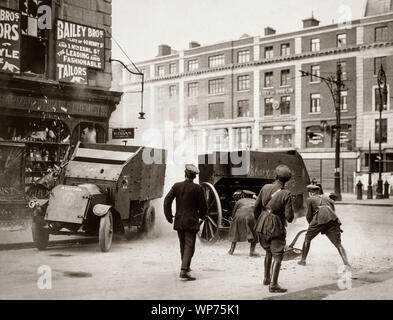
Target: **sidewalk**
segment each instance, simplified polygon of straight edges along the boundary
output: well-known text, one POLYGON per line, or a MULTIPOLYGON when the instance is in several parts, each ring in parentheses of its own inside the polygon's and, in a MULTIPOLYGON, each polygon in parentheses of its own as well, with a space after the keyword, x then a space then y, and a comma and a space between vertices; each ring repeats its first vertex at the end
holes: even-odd
POLYGON ((389 199, 375 199, 375 195, 374 194, 374 199, 370 199, 370 200, 367 199, 367 195, 363 194, 363 200, 357 200, 357 196, 353 194, 347 193, 343 193, 342 196, 342 201, 338 201, 337 200, 336 205, 351 205, 368 206, 389 207, 393 207, 393 196, 389 199))

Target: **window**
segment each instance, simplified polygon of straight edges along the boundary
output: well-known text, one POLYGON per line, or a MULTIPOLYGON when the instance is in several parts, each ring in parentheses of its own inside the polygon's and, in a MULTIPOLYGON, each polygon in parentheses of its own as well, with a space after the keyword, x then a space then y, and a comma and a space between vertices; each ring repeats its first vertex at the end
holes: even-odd
POLYGON ((238 63, 245 63, 250 61, 250 51, 248 50, 242 50, 244 51, 239 51, 238 54, 238 63))
POLYGON ((389 40, 388 39, 388 29, 385 25, 384 27, 379 27, 375 28, 375 42, 380 42, 389 40))
MULTIPOLYGON (((344 123, 340 125, 340 146, 343 148, 347 148, 348 150, 352 150, 352 126, 344 123)), ((336 127, 334 124, 331 129, 332 129, 331 137, 335 137, 336 133, 336 127)), ((335 138, 331 139, 331 143, 330 147, 334 148, 335 146, 335 138)))
POLYGON ((321 79, 317 77, 320 77, 320 66, 318 65, 313 65, 315 66, 311 66, 311 75, 310 82, 314 83, 318 83, 322 80, 321 79))
POLYGON ((196 97, 198 96, 198 92, 199 86, 198 82, 192 82, 194 83, 189 83, 188 86, 188 96, 191 97, 196 97))
POLYGON ((310 112, 313 113, 319 113, 321 112, 320 103, 320 94, 313 94, 311 95, 311 99, 310 112))
POLYGON ((48 54, 48 30, 38 28, 38 8, 43 5, 51 6, 51 0, 35 1, 31 1, 19 0, 19 10, 21 13, 21 54, 20 58, 21 62, 21 72, 33 73, 42 75, 46 74, 46 62, 48 54))
POLYGON ((320 51, 320 39, 318 38, 314 38, 316 39, 312 39, 311 42, 311 51, 313 52, 320 51))
POLYGON ((342 79, 343 81, 347 80, 347 66, 346 62, 339 62, 338 65, 340 65, 342 74, 342 79))
POLYGON ((195 60, 189 60, 188 63, 188 71, 194 71, 198 69, 199 67, 199 62, 196 58, 195 60))
POLYGON ((250 77, 249 75, 245 75, 243 76, 239 76, 238 79, 237 83, 238 87, 238 91, 244 91, 249 90, 250 86, 250 77))
POLYGON ((157 66, 156 71, 156 76, 164 76, 165 72, 164 66, 157 66))
POLYGON ((238 106, 238 113, 237 117, 241 118, 242 117, 250 117, 250 105, 249 100, 239 100, 237 104, 238 106))
POLYGON ((208 60, 209 68, 213 68, 217 67, 222 66, 225 64, 225 59, 223 54, 220 55, 212 56, 208 58, 208 60))
POLYGON ((272 116, 273 114, 273 98, 265 98, 265 114, 263 115, 268 116, 272 116))
POLYGON ((337 37, 337 46, 338 48, 345 47, 347 44, 347 34, 343 33, 345 34, 338 34, 337 37))
POLYGON ((290 70, 288 69, 286 70, 282 70, 281 73, 281 78, 280 85, 282 86, 286 86, 290 84, 290 70))
POLYGON ((237 149, 242 150, 247 150, 251 148, 251 146, 252 132, 250 127, 247 127, 243 128, 234 128, 235 145, 237 149))
POLYGON ((223 102, 219 102, 217 103, 211 103, 208 105, 209 109, 209 120, 219 119, 223 119, 225 118, 224 113, 224 104, 223 102))
POLYGON ((274 55, 273 47, 271 46, 267 47, 265 47, 265 59, 271 59, 275 56, 274 55))
POLYGON ((189 107, 188 116, 188 120, 191 121, 197 121, 198 119, 198 106, 194 105, 190 106, 189 107))
POLYGON ((165 87, 159 87, 158 90, 158 96, 160 99, 164 98, 166 90, 165 91, 165 87))
POLYGON ((209 80, 209 94, 215 94, 224 93, 224 78, 220 79, 209 80))
POLYGON ((307 128, 306 129, 306 148, 324 148, 325 146, 325 138, 326 132, 321 130, 321 126, 312 126, 307 128))
POLYGON ((172 74, 176 74, 177 70, 177 67, 175 63, 171 64, 169 66, 169 73, 172 74))
POLYGON ((290 96, 282 96, 281 99, 280 110, 281 108, 281 114, 284 115, 290 114, 290 103, 291 99, 290 96))
MULTIPOLYGON (((379 111, 380 107, 381 99, 379 89, 380 88, 376 87, 374 93, 375 91, 375 100, 374 98, 375 104, 375 111, 379 111)), ((383 111, 386 111, 387 109, 387 104, 383 103, 383 111)), ((383 95, 383 90, 382 93, 383 95)))
MULTIPOLYGON (((387 143, 387 119, 380 119, 382 120, 381 125, 381 130, 382 136, 381 143, 387 143)), ((380 126, 378 125, 380 124, 379 119, 376 119, 375 122, 375 143, 379 143, 380 126)))
POLYGON ((347 111, 348 109, 347 99, 348 93, 347 91, 342 91, 341 94, 341 111, 347 111))
POLYGON ((376 57, 378 58, 374 58, 374 75, 377 76, 382 65, 385 71, 386 71, 386 57, 376 57))
POLYGON ((265 74, 264 83, 264 87, 266 88, 273 87, 273 72, 268 72, 266 73, 265 74))
POLYGON ((172 85, 170 86, 169 87, 169 97, 175 97, 177 94, 177 87, 176 85, 172 85))
POLYGON ((284 43, 286 44, 282 44, 281 47, 281 56, 289 56, 290 54, 290 44, 288 43, 284 43))
POLYGON ((261 131, 262 141, 262 147, 265 148, 271 149, 288 148, 292 148, 293 146, 292 138, 292 134, 284 134, 280 133, 274 134, 263 134, 263 131, 261 131))

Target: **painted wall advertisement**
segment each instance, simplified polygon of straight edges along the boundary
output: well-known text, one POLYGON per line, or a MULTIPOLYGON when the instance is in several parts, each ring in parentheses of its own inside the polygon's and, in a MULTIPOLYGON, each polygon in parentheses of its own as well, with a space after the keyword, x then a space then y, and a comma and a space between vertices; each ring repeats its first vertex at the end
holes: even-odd
POLYGON ((88 69, 92 69, 103 70, 105 66, 105 30, 57 19, 57 39, 56 43, 57 71, 57 80, 64 82, 69 82, 83 84, 87 84, 88 69))
POLYGON ((21 17, 19 12, 10 9, 0 8, 0 72, 15 74, 20 73, 20 19, 21 17))

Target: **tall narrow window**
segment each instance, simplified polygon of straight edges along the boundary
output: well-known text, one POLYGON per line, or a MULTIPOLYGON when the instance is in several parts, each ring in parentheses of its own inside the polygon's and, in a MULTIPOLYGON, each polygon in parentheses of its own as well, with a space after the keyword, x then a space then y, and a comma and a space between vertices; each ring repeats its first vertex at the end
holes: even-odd
POLYGON ((378 58, 374 58, 374 75, 378 75, 380 69, 382 64, 382 66, 386 72, 386 57, 376 57, 378 58))
POLYGON ((320 98, 320 94, 313 94, 311 95, 310 112, 313 113, 320 113, 321 111, 320 98))
POLYGON ((388 29, 385 25, 384 27, 379 27, 375 28, 375 42, 380 42, 389 40, 388 39, 388 29))
POLYGON ((286 86, 290 84, 290 70, 288 69, 284 70, 282 70, 281 73, 281 78, 280 85, 282 86, 286 86))
POLYGON ((239 100, 238 103, 238 112, 237 116, 240 118, 243 117, 250 117, 250 104, 249 100, 239 100))
POLYGON ((177 68, 176 63, 173 63, 169 65, 169 73, 172 74, 176 74, 177 70, 177 68))
POLYGON ((347 34, 343 33, 345 34, 338 34, 337 37, 337 46, 338 48, 345 47, 347 44, 347 34))
POLYGON ((188 96, 191 97, 197 97, 198 95, 198 91, 199 87, 198 82, 193 82, 188 84, 188 96))
POLYGON ((177 87, 176 85, 172 85, 170 86, 169 87, 169 97, 175 97, 177 94, 177 87))
POLYGON ((281 113, 282 115, 286 115, 290 114, 290 103, 291 99, 290 96, 282 96, 280 105, 281 113))
POLYGON ((273 98, 266 98, 265 101, 265 116, 272 116, 273 114, 273 98))
POLYGON ((269 47, 265 47, 265 59, 272 59, 274 56, 273 46, 267 46, 269 47))
POLYGON ((316 38, 311 40, 311 51, 314 52, 320 51, 320 39, 318 38, 316 38))
MULTIPOLYGON (((382 119, 381 126, 381 131, 382 136, 381 143, 387 143, 387 119, 382 119)), ((380 139, 379 140, 380 130, 380 123, 379 119, 376 119, 375 122, 375 143, 379 143, 380 139)))
POLYGON ((343 81, 347 80, 347 66, 346 62, 339 62, 338 65, 340 65, 341 69, 342 76, 341 74, 341 76, 343 81))
POLYGON ((156 71, 156 76, 164 76, 165 72, 164 66, 157 66, 156 71))
POLYGON ((316 82, 320 82, 322 80, 318 77, 320 77, 320 66, 318 65, 313 65, 315 66, 311 66, 311 75, 310 80, 312 83, 316 82))
POLYGON ((190 106, 189 107, 188 116, 188 120, 191 121, 197 121, 198 119, 198 106, 196 105, 192 105, 190 106))
MULTIPOLYGON (((379 111, 380 108, 381 98, 379 90, 379 88, 377 87, 374 92, 375 96, 374 102, 375 100, 375 106, 374 110, 377 111, 379 111)), ((388 110, 387 109, 387 106, 384 102, 382 109, 384 111, 388 110)))
POLYGON ((265 74, 264 83, 264 87, 266 88, 273 87, 273 72, 266 72, 265 74))
POLYGON ((250 77, 249 75, 245 75, 243 76, 239 76, 238 79, 238 91, 245 91, 250 89, 250 77))
POLYGON ((290 44, 288 43, 284 43, 286 44, 282 44, 281 47, 281 56, 289 56, 290 54, 290 44))

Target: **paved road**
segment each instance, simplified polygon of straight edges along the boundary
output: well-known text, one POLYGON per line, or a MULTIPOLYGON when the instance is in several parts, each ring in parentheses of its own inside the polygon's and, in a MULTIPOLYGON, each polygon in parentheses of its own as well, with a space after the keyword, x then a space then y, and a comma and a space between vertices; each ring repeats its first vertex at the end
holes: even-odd
MULTIPOLYGON (((32 249, 0 251, 0 299, 197 299, 317 299, 380 298, 393 297, 393 288, 389 285, 393 278, 392 262, 393 252, 391 245, 393 241, 393 215, 392 208, 378 208, 354 206, 340 206, 337 210, 343 224, 343 241, 353 266, 352 290, 341 291, 338 286, 342 275, 338 274, 338 269, 341 263, 336 250, 325 237, 319 237, 313 242, 309 256, 309 264, 305 267, 298 266, 295 260, 284 262, 280 280, 289 290, 288 294, 273 296, 261 285, 263 270, 263 258, 248 258, 248 244, 244 243, 240 244, 234 256, 228 256, 229 243, 225 241, 209 246, 198 243, 192 268, 198 281, 185 283, 178 280, 180 258, 176 235, 161 216, 158 222, 160 229, 157 236, 145 239, 137 238, 133 231, 128 234, 129 240, 119 239, 114 243, 110 253, 101 253, 97 244, 53 248, 42 252, 32 249), (37 281, 42 278, 38 272, 41 265, 51 267, 52 290, 42 290, 38 288, 37 281), (375 294, 379 291, 375 286, 385 287, 383 296, 375 294)), ((288 229, 288 241, 292 240, 295 234, 306 226, 305 219, 300 219, 288 229)), ((301 247, 302 236, 296 246, 301 247)), ((258 252, 263 253, 262 249, 258 246, 258 252)))

